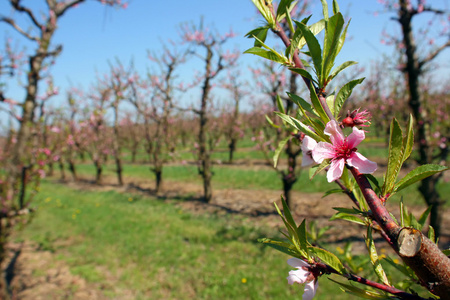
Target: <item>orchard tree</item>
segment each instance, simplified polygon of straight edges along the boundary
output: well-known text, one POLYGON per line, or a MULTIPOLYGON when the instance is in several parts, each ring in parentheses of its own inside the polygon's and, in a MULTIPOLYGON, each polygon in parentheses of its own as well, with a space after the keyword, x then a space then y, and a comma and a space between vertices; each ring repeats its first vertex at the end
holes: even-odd
POLYGON ((222 51, 222 46, 235 34, 231 31, 222 36, 214 32, 209 28, 204 28, 202 23, 198 26, 185 24, 182 28, 182 37, 183 41, 191 46, 191 53, 201 59, 204 64, 204 70, 201 76, 201 92, 199 108, 193 108, 192 111, 198 116, 199 124, 199 129, 197 141, 198 147, 197 156, 199 173, 203 180, 203 200, 208 203, 212 198, 212 188, 211 181, 212 177, 211 164, 211 149, 208 148, 207 141, 207 135, 209 118, 208 112, 212 99, 211 90, 213 86, 213 82, 222 71, 236 62, 238 55, 231 55, 222 51))
MULTIPOLYGON (((27 56, 28 64, 25 72, 26 76, 25 83, 25 98, 23 102, 17 101, 21 109, 19 121, 19 128, 17 133, 14 137, 13 150, 8 152, 8 164, 1 164, 6 173, 6 180, 1 182, 1 197, 2 215, 0 219, 0 264, 4 258, 4 245, 13 227, 9 216, 17 215, 15 211, 22 209, 24 205, 28 205, 24 199, 17 199, 22 195, 26 195, 26 184, 37 169, 41 171, 41 167, 34 168, 39 158, 37 149, 33 149, 36 145, 35 125, 37 121, 35 114, 38 103, 37 99, 39 83, 45 76, 44 71, 62 51, 62 45, 54 45, 53 40, 60 18, 69 10, 86 0, 66 0, 62 1, 52 0, 45 0, 45 12, 35 10, 20 0, 9 0, 10 8, 16 13, 13 18, 0 13, 0 22, 6 25, 20 36, 32 44, 30 52, 27 56), (24 29, 21 25, 21 19, 22 15, 29 27, 24 29)), ((99 0, 103 5, 124 7, 125 3, 118 0, 99 0)), ((0 298, 6 298, 7 294, 2 279, 0 285, 0 298)), ((9 97, 0 92, 2 100, 9 97)), ((4 67, 1 67, 0 75, 4 72, 4 67)))
POLYGON ((284 113, 278 114, 283 120, 305 135, 302 141, 303 159, 314 165, 310 170, 311 180, 318 172, 325 171, 328 182, 336 182, 340 188, 339 192, 346 194, 351 201, 352 208, 344 207, 335 208, 337 212, 332 219, 342 219, 365 226, 364 234, 369 257, 376 279, 372 280, 359 276, 351 261, 350 252, 341 259, 331 252, 317 245, 306 231, 306 219, 298 226, 286 202, 282 199, 283 212, 276 206, 286 228, 285 236, 287 241, 264 239, 260 241, 293 257, 287 263, 296 270, 289 271, 288 284, 305 284, 303 299, 312 299, 317 291, 320 277, 333 274, 345 281, 333 280, 344 291, 357 296, 372 299, 424 299, 432 294, 432 299, 447 299, 450 294, 450 258, 438 248, 432 228, 429 227, 428 238, 422 233, 429 210, 425 211, 419 219, 408 213, 404 203, 400 205, 402 211, 398 221, 385 205, 393 194, 429 176, 444 171, 449 167, 429 164, 422 165, 411 171, 403 178, 397 181, 402 165, 411 154, 414 142, 412 116, 404 131, 396 119, 391 121, 388 165, 382 184, 372 174, 378 166, 357 152, 357 147, 365 138, 365 130, 360 128, 369 126, 369 114, 366 110, 358 111, 347 116, 342 112, 342 107, 356 86, 362 83, 362 79, 351 80, 334 93, 327 93, 330 83, 345 69, 356 62, 348 61, 336 66, 335 61, 345 41, 348 27, 336 1, 333 1, 331 16, 326 0, 322 1, 323 19, 309 26, 310 17, 298 21, 291 18, 290 13, 295 2, 282 0, 277 8, 272 1, 252 0, 265 20, 263 25, 249 33, 257 43, 246 52, 275 62, 301 75, 309 91, 310 103, 300 97, 290 97, 298 100, 299 111, 296 118, 284 113), (406 276, 405 280, 387 275, 378 255, 373 235, 376 230, 401 259, 402 263, 395 263, 391 257, 387 261, 406 276), (269 30, 284 43, 285 49, 279 52, 265 43, 269 30), (306 67, 302 55, 310 56, 312 63, 306 67), (279 25, 284 19, 289 23, 287 28, 279 25), (360 284, 348 284, 349 280, 360 284), (407 287, 405 291, 396 287, 407 287), (318 37, 323 37, 323 42, 319 41, 318 37))
POLYGON ((225 80, 222 84, 222 88, 227 89, 229 92, 233 101, 233 105, 223 113, 220 118, 224 124, 224 134, 228 144, 229 154, 228 163, 232 164, 238 141, 244 136, 243 122, 240 113, 240 106, 243 99, 249 92, 244 88, 247 84, 238 79, 241 75, 239 71, 234 69, 227 72, 226 82, 225 80))
MULTIPOLYGON (((419 156, 416 160, 420 165, 434 163, 445 165, 448 157, 448 142, 436 143, 443 147, 434 147, 432 141, 433 137, 431 129, 436 121, 426 108, 426 97, 421 84, 422 77, 429 71, 428 67, 436 57, 450 46, 450 13, 442 10, 433 8, 431 4, 423 0, 400 0, 396 1, 380 1, 386 8, 393 11, 398 15, 394 18, 401 27, 401 39, 385 33, 384 42, 395 45, 399 55, 398 69, 405 75, 405 82, 409 95, 408 104, 415 119, 416 133, 416 138, 419 156), (429 23, 417 31, 413 31, 413 20, 419 16, 428 17, 429 23), (441 21, 442 26, 434 25, 435 21, 441 21), (438 27, 439 31, 433 36, 433 31, 438 27)), ((427 204, 431 207, 430 224, 434 229, 438 237, 440 233, 444 210, 441 208, 445 201, 438 192, 437 185, 443 173, 437 173, 421 181, 419 189, 427 204)))

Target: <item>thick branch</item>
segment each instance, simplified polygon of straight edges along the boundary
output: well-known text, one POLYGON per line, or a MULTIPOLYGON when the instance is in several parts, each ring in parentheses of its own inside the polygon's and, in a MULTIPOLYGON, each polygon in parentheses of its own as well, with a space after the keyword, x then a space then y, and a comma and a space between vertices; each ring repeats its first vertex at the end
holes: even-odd
POLYGON ((370 208, 374 218, 392 241, 395 241, 394 249, 408 266, 415 272, 423 286, 442 299, 447 299, 450 294, 450 259, 442 253, 435 243, 434 243, 417 230, 412 228, 401 228, 396 224, 383 204, 371 187, 369 182, 366 177, 353 167, 349 167, 358 184, 370 208))

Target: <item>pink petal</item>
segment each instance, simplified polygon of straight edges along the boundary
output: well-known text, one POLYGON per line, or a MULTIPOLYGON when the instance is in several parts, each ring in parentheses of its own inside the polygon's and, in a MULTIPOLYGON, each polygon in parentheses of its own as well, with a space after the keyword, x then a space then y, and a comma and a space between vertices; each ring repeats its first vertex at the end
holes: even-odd
POLYGON ((318 288, 318 279, 314 280, 305 284, 304 293, 302 299, 303 300, 312 300, 315 295, 318 288))
POLYGON ((343 133, 338 124, 335 120, 332 120, 328 122, 324 131, 324 133, 330 136, 331 141, 333 145, 338 146, 342 145, 345 139, 343 133))
POLYGON ((366 174, 370 174, 374 172, 377 168, 377 163, 373 162, 369 160, 358 152, 354 152, 354 154, 353 152, 348 160, 347 158, 347 164, 358 169, 361 173, 366 174))
POLYGON ((353 126, 353 131, 348 137, 348 147, 350 148, 354 148, 358 146, 365 138, 365 134, 363 130, 359 130, 358 128, 354 127, 353 126))
POLYGON ((300 268, 309 266, 309 264, 303 260, 294 257, 289 259, 288 258, 287 262, 290 266, 296 268, 300 268))
POLYGON ((319 142, 313 150, 312 152, 312 156, 316 163, 320 163, 325 159, 334 158, 336 154, 333 145, 329 143, 323 142, 319 142))
POLYGON ((303 139, 301 148, 303 153, 305 153, 314 149, 317 144, 317 142, 312 138, 308 136, 305 136, 303 139))
POLYGON ((311 153, 308 154, 308 153, 303 152, 302 161, 301 166, 303 167, 308 166, 314 164, 315 164, 315 162, 313 158, 312 157, 311 153))
POLYGON ((342 157, 342 159, 340 159, 332 161, 332 162, 327 173, 327 178, 328 182, 332 182, 340 178, 342 175, 345 163, 345 161, 342 157))

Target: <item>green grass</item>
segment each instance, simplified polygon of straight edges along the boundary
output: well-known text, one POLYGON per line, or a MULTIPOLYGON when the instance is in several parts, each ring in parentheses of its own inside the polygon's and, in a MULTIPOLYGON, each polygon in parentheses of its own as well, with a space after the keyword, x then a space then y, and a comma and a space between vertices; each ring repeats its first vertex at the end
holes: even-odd
MULTIPOLYGON (((37 214, 32 223, 19 233, 18 239, 30 239, 53 250, 56 256, 68 264, 72 273, 80 275, 88 281, 98 283, 105 287, 105 293, 114 298, 112 286, 134 291, 137 299, 295 299, 301 298, 302 290, 299 286, 289 286, 285 279, 290 268, 286 263, 287 256, 255 242, 256 238, 277 235, 273 229, 251 226, 244 217, 228 215, 224 216, 210 215, 196 216, 181 210, 172 204, 152 199, 114 192, 99 192, 74 190, 61 185, 44 182, 35 203, 38 207, 37 214), (100 270, 106 270, 116 278, 113 282, 109 279, 100 270)), ((340 293, 337 286, 322 278, 317 299, 344 299, 349 299, 347 295, 340 293)))

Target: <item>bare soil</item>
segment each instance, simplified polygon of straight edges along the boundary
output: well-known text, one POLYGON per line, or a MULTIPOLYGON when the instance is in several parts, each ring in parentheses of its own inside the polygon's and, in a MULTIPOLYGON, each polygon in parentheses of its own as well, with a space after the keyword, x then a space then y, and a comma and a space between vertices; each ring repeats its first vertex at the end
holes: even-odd
MULTIPOLYGON (((266 190, 215 190, 212 203, 205 203, 199 200, 203 188, 197 184, 181 182, 166 182, 161 193, 155 195, 152 182, 146 182, 136 179, 128 179, 126 185, 122 187, 115 185, 116 177, 106 177, 102 186, 98 186, 86 179, 77 183, 71 182, 63 183, 73 188, 95 190, 116 190, 120 192, 135 193, 156 196, 159 200, 170 202, 193 214, 200 214, 211 213, 220 215, 225 214, 233 214, 245 216, 246 221, 256 226, 261 225, 273 227, 279 227, 281 222, 275 210, 273 203, 280 204, 280 191, 266 190)), ((2 269, 6 271, 14 299, 27 300, 54 299, 108 299, 101 290, 114 288, 118 278, 109 277, 109 288, 86 282, 83 278, 71 273, 68 266, 62 261, 57 259, 54 253, 38 249, 36 245, 28 242, 19 244, 9 243, 8 248, 8 260, 2 269)), ((329 217, 335 213, 332 207, 351 207, 351 203, 346 196, 339 194, 333 194, 323 199, 321 193, 307 194, 294 191, 293 195, 295 199, 293 213, 296 220, 300 221, 305 218, 309 221, 316 220, 319 227, 330 225, 329 217)), ((358 252, 364 251, 363 234, 356 224, 343 221, 333 221, 333 225, 327 235, 327 242, 332 243, 338 246, 349 240, 356 242, 354 248, 358 252)), ((450 247, 450 210, 446 209, 441 240, 441 246, 446 248, 450 247)), ((134 299, 132 291, 115 290, 118 299, 134 299)), ((421 214, 425 208, 421 207, 408 207, 411 212, 417 216, 421 214)), ((394 215, 398 216, 398 205, 388 205, 394 215)), ((379 241, 381 247, 389 248, 383 242, 379 241)), ((247 167, 264 167, 259 164, 247 167)))

